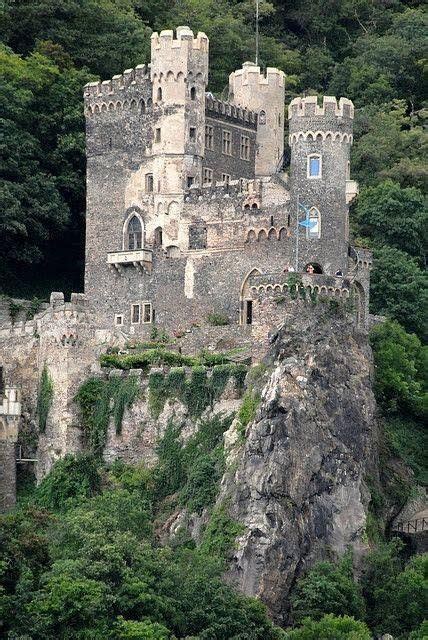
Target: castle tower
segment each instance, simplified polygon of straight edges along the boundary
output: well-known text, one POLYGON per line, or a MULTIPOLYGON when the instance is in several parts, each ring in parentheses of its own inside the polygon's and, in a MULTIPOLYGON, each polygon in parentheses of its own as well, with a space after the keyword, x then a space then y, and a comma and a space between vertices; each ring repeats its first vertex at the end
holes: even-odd
POLYGON ((258 149, 256 157, 256 176, 268 176, 277 172, 282 165, 282 161, 284 149, 284 107, 285 93, 284 82, 285 74, 278 69, 268 67, 265 75, 260 71, 260 67, 251 62, 245 62, 242 69, 233 72, 229 77, 229 88, 230 100, 233 104, 247 108, 258 113, 258 120, 257 141, 258 149))
MULTIPOLYGON (((306 264, 310 262, 320 266, 322 272, 333 275, 340 270, 344 275, 347 271, 349 230, 348 217, 348 204, 357 191, 356 183, 350 180, 349 170, 350 150, 353 139, 352 132, 353 128, 354 108, 352 102, 344 97, 337 102, 335 97, 324 96, 322 106, 318 105, 316 95, 303 98, 296 98, 290 103, 288 112, 291 154, 290 177, 291 181, 290 200, 291 219, 296 218, 298 201, 310 210, 312 229, 299 228, 299 238, 300 250, 299 271, 304 270, 306 264)), ((305 214, 301 209, 299 218, 304 219, 305 214)))
POLYGON ((151 76, 153 91, 153 104, 159 115, 156 122, 152 150, 155 191, 162 196, 181 196, 184 190, 193 183, 200 183, 202 170, 202 161, 204 150, 205 120, 205 90, 208 80, 208 62, 209 40, 205 33, 198 33, 196 38, 188 26, 181 26, 176 28, 176 39, 172 30, 167 30, 151 34, 151 76))

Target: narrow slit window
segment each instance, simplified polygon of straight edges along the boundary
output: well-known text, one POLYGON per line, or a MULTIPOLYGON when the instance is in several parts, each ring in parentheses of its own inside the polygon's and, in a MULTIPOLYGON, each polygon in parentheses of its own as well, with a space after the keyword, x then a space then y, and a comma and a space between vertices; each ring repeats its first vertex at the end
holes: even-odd
POLYGON ((205 130, 205 149, 208 150, 213 150, 214 148, 214 134, 213 127, 210 125, 206 125, 205 130))
POLYGON ((155 133, 155 140, 156 142, 160 142, 161 140, 161 130, 160 128, 156 128, 155 133))
POLYGON ((154 189, 154 183, 153 174, 146 174, 145 179, 145 187, 146 193, 153 193, 154 189))
POLYGON ((115 325, 118 326, 122 326, 123 324, 123 315, 121 314, 117 314, 115 317, 115 325))
POLYGON ((190 127, 189 133, 190 141, 196 141, 196 128, 194 127, 190 127))

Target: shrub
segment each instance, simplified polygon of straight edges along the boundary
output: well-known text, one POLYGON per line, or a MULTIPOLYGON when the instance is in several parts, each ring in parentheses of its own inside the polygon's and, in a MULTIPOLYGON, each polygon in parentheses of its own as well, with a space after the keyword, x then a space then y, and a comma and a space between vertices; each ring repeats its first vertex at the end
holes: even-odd
POLYGON ((209 314, 208 313, 207 319, 208 323, 213 326, 225 326, 230 324, 229 318, 225 315, 220 313, 213 312, 209 314))
POLYGON ((261 398, 257 392, 253 390, 249 390, 244 396, 241 406, 238 413, 239 427, 239 431, 242 436, 245 434, 245 429, 247 425, 255 419, 256 414, 261 398))
POLYGON ((321 562, 317 564, 303 577, 297 583, 296 588, 291 598, 293 619, 297 622, 301 622, 304 618, 309 617, 315 620, 320 620, 324 614, 349 615, 360 619, 364 619, 364 604, 359 585, 353 580, 352 563, 352 558, 348 553, 337 565, 327 562, 321 562))
POLYGON ((234 545, 235 539, 245 531, 245 527, 241 524, 233 520, 229 515, 225 504, 223 504, 215 509, 212 514, 208 524, 204 532, 200 547, 200 551, 210 556, 216 556, 223 559, 226 559, 234 545))
POLYGON ((54 511, 64 511, 77 503, 98 493, 101 487, 101 480, 97 462, 92 454, 82 454, 75 456, 69 454, 56 462, 49 473, 42 481, 35 493, 37 503, 42 506, 54 511))
POLYGON ((45 432, 48 416, 52 405, 54 392, 52 379, 45 364, 44 364, 39 385, 37 401, 37 411, 39 428, 41 432, 45 432))
POLYGON ((324 616, 321 620, 315 621, 309 618, 304 620, 301 627, 286 632, 283 640, 371 640, 372 636, 365 623, 348 616, 335 616, 330 614, 324 616))

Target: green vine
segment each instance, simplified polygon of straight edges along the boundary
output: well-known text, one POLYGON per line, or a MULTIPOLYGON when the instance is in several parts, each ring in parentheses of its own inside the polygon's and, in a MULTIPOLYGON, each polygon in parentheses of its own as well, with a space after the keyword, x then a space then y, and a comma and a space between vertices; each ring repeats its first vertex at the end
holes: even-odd
POLYGON ((91 378, 81 385, 75 398, 80 410, 80 422, 84 436, 85 444, 89 450, 98 455, 102 453, 106 443, 109 421, 112 416, 115 425, 116 433, 120 435, 125 409, 130 407, 138 395, 139 391, 139 381, 137 376, 131 375, 125 378, 114 377, 107 380, 100 378, 91 378))
POLYGON ((187 408, 190 415, 195 418, 200 417, 205 409, 221 396, 229 379, 233 376, 239 390, 243 389, 247 369, 244 365, 230 364, 215 365, 212 370, 212 376, 208 376, 207 368, 203 366, 193 366, 190 376, 187 380, 184 368, 174 368, 166 375, 157 371, 150 374, 149 379, 149 405, 152 415, 157 419, 163 410, 167 399, 176 399, 182 402, 187 408))
POLYGON ((44 365, 41 376, 39 385, 37 403, 37 411, 39 428, 40 432, 44 432, 46 428, 47 420, 52 405, 54 392, 52 379, 45 364, 44 365))

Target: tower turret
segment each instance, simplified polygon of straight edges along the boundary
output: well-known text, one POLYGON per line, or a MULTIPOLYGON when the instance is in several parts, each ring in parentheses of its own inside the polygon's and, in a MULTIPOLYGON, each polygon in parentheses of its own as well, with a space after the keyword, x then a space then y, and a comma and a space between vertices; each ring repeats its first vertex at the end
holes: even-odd
POLYGON ((261 73, 260 67, 251 62, 245 62, 242 69, 233 72, 229 77, 229 87, 230 101, 234 104, 258 112, 258 120, 257 141, 258 149, 256 157, 256 176, 262 176, 273 175, 281 164, 284 150, 284 105, 285 93, 284 82, 285 74, 279 69, 268 67, 265 74, 261 73))
MULTIPOLYGON (((303 270, 310 261, 326 273, 333 274, 339 271, 345 274, 347 267, 349 226, 348 221, 348 204, 357 190, 356 182, 350 180, 350 150, 353 139, 352 132, 353 128, 354 106, 350 100, 342 97, 338 103, 335 97, 324 96, 322 106, 318 105, 316 95, 303 98, 296 98, 290 103, 288 111, 291 154, 290 176, 292 217, 297 210, 299 201, 310 210, 311 227, 306 229, 299 226, 300 257, 298 270, 303 270)), ((301 209, 300 217, 305 218, 301 209)))
POLYGON ((208 64, 209 42, 208 37, 203 33, 198 33, 196 37, 188 26, 181 26, 176 28, 176 39, 172 30, 167 30, 151 34, 151 74, 154 108, 159 113, 156 121, 152 151, 154 160, 155 193, 166 195, 179 195, 193 182, 199 182, 201 178, 205 125, 205 90, 208 79, 208 64))

